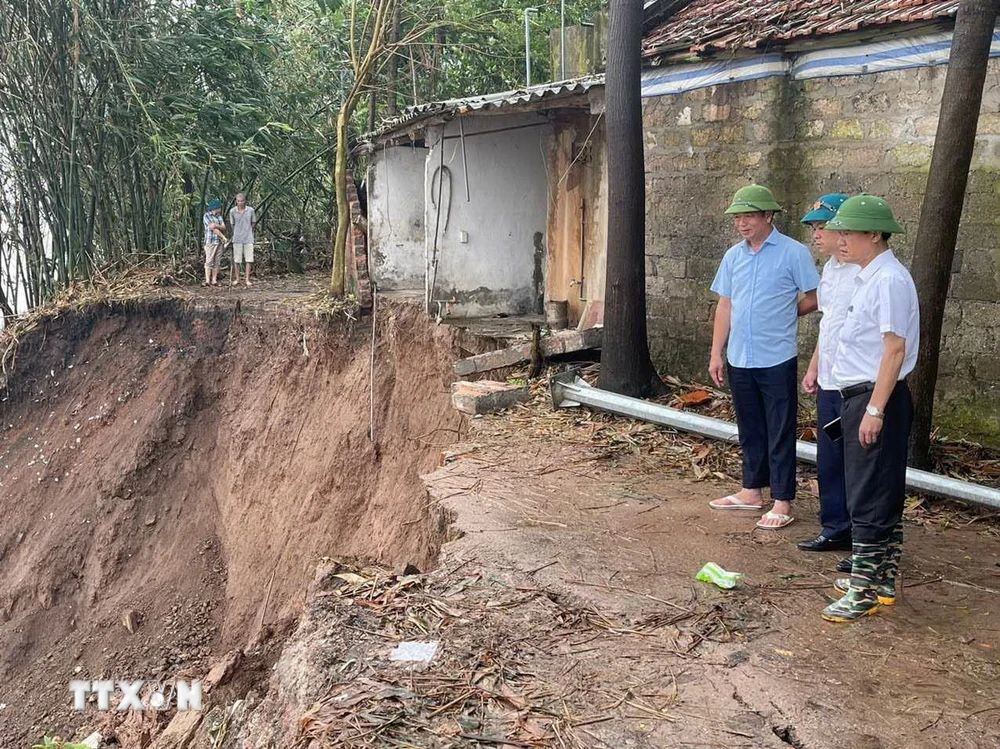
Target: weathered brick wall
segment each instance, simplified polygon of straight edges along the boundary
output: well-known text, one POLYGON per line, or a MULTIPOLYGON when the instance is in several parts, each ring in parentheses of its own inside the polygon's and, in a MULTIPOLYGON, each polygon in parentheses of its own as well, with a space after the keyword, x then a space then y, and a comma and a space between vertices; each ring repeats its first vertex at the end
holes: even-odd
POLYGON ((370 308, 373 302, 372 289, 369 268, 366 228, 366 218, 362 213, 356 185, 353 176, 349 173, 346 178, 348 202, 351 219, 345 251, 347 270, 346 278, 349 292, 354 294, 361 307, 370 308))
MULTIPOLYGON (((807 243, 807 233, 797 220, 819 193, 864 191, 886 196, 909 233, 890 243, 906 264, 910 261, 929 164, 946 68, 940 67, 798 82, 783 77, 744 82, 643 100, 647 180, 647 275, 651 348, 657 365, 682 377, 705 379, 715 299, 708 289, 723 252, 739 238, 723 213, 733 192, 753 178, 771 187, 787 211, 777 222, 781 230, 807 243)), ((946 316, 938 398, 940 423, 951 430, 1000 436, 1000 148, 1000 61, 991 61, 946 316)), ((801 353, 806 362, 815 340, 816 320, 801 325, 801 353)))

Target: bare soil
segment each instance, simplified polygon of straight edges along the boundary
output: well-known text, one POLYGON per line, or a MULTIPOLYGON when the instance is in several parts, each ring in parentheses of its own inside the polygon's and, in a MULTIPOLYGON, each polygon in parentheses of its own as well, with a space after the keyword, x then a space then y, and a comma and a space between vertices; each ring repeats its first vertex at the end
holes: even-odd
POLYGON ((447 405, 454 332, 431 324, 413 308, 386 306, 380 313, 375 365, 374 442, 370 438, 370 320, 322 319, 279 303, 304 291, 259 285, 250 289, 183 293, 189 298, 144 305, 95 307, 49 320, 21 341, 0 414, 0 747, 23 747, 47 732, 71 735, 83 716, 71 712, 70 679, 181 677, 203 675, 212 656, 283 635, 299 611, 317 558, 331 551, 390 564, 410 562, 425 570, 435 559, 444 528, 439 510, 428 508, 419 475, 438 462, 440 434, 457 437, 461 422, 447 405), (134 635, 123 624, 130 616, 134 635))
MULTIPOLYGON (((442 547, 438 567, 426 577, 399 577, 384 569, 334 566, 321 573, 311 601, 263 699, 251 695, 248 716, 225 747, 538 746, 583 747, 987 747, 1000 742, 1000 717, 997 528, 989 522, 920 510, 907 526, 901 601, 852 625, 827 624, 818 614, 836 595, 832 586, 839 554, 805 554, 794 543, 818 532, 816 500, 806 494, 798 503, 797 522, 782 532, 754 530, 755 513, 713 513, 706 502, 732 488, 716 480, 697 481, 644 452, 615 449, 583 439, 542 439, 511 430, 509 414, 476 420, 469 440, 451 448, 442 467, 425 477, 433 501, 453 512, 452 540, 442 547), (403 640, 437 641, 440 652, 430 664, 399 664, 388 659, 390 649, 403 640), (693 579, 706 560, 747 575, 741 587, 727 592, 693 579)), ((537 400, 515 419, 523 426, 525 411, 546 409, 537 400)), ((578 429, 585 433, 594 424, 583 412, 578 429)))
POLYGON ((505 414, 465 421, 448 407, 453 358, 486 345, 431 322, 417 308, 389 299, 379 313, 372 382, 370 318, 318 317, 306 304, 323 280, 265 279, 251 288, 183 289, 156 303, 95 307, 49 320, 21 341, 0 416, 0 747, 25 747, 42 735, 100 729, 107 743, 130 749, 322 749, 329 746, 794 747, 975 747, 1000 745, 1000 570, 994 521, 915 508, 908 521, 901 602, 850 626, 827 624, 818 615, 833 594, 837 554, 804 554, 793 543, 818 532, 807 471, 794 525, 781 532, 754 530, 754 513, 713 513, 706 502, 734 489, 722 481, 733 456, 691 438, 643 442, 652 426, 625 427, 593 415, 553 418, 543 398, 505 414), (212 690, 199 724, 168 744, 167 715, 72 713, 68 682, 74 678, 202 677, 228 654, 233 664, 212 690), (740 588, 724 592, 693 578, 707 560, 747 574, 740 588), (397 663, 388 654, 402 640, 435 641, 440 649, 430 664, 397 663))
POLYGON ((642 455, 611 454, 605 449, 527 440, 494 442, 485 429, 461 456, 428 478, 435 493, 452 512, 465 537, 445 548, 445 556, 473 557, 479 564, 530 576, 539 588, 574 599, 614 620, 649 621, 651 616, 668 619, 682 610, 714 613, 705 620, 690 617, 656 632, 612 637, 590 643, 566 688, 612 683, 662 693, 677 689, 667 720, 629 719, 620 709, 613 720, 590 729, 606 745, 619 747, 628 735, 642 746, 713 745, 717 746, 890 747, 995 746, 1000 738, 1000 662, 998 535, 995 527, 907 523, 901 601, 853 625, 833 625, 820 619, 820 610, 837 596, 832 587, 839 554, 805 554, 793 544, 818 532, 816 500, 804 497, 797 509, 798 522, 782 532, 754 530, 755 514, 711 512, 706 502, 733 489, 717 482, 695 482, 642 455), (747 575, 745 584, 730 593, 693 580, 697 571, 707 560, 747 575))

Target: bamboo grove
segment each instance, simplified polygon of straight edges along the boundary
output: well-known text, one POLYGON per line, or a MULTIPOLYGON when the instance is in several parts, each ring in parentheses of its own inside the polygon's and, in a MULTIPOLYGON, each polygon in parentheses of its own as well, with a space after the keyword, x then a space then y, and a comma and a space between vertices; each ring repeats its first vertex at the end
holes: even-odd
MULTIPOLYGON (((71 283, 149 263, 191 266, 198 262, 201 214, 210 198, 231 201, 236 192, 246 192, 257 207, 263 232, 276 239, 319 237, 328 263, 336 234, 337 192, 333 173, 342 178, 350 145, 373 123, 417 101, 498 90, 519 84, 522 73, 521 11, 529 2, 474 0, 256 0, 7 0, 0 22, 0 310, 5 316, 40 304, 71 283), (373 23, 377 17, 379 39, 372 43, 373 23)), ((542 71, 548 58, 543 34, 537 34, 535 56, 542 71)), ((599 3, 569 3, 570 18, 579 18, 599 3)), ((557 3, 537 22, 551 26, 558 14, 557 3)))

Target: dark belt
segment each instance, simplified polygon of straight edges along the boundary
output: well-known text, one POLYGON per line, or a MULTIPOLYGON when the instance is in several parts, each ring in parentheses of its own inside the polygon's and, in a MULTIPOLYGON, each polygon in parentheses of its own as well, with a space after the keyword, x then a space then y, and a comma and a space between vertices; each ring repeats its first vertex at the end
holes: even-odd
POLYGON ((870 392, 874 390, 875 384, 871 382, 866 382, 864 383, 856 384, 840 390, 841 397, 845 400, 870 392))

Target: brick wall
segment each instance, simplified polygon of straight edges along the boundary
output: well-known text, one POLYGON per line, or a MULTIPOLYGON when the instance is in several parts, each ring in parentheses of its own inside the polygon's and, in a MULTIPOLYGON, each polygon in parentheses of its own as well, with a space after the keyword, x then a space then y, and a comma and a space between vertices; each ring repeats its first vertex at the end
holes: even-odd
POLYGON ((348 174, 346 178, 348 202, 351 219, 351 225, 348 230, 347 243, 345 252, 346 256, 348 291, 354 294, 361 307, 368 308, 372 307, 372 289, 369 268, 365 218, 362 213, 358 194, 353 175, 348 174))
MULTIPOLYGON (((779 229, 803 241, 809 241, 798 219, 819 193, 868 191, 887 197, 909 234, 892 239, 892 247, 909 264, 927 174, 946 69, 939 67, 799 82, 780 77, 744 82, 643 100, 647 187, 647 275, 651 350, 658 367, 683 377, 705 379, 715 298, 707 289, 724 251, 738 239, 724 210, 733 192, 753 178, 771 187, 787 212, 779 220, 779 229)), ((938 397, 940 423, 951 431, 990 435, 1000 442, 1000 159, 1000 63, 995 59, 990 67, 946 315, 938 397)), ((800 349, 806 362, 815 340, 816 321, 812 318, 801 326, 800 349)))

